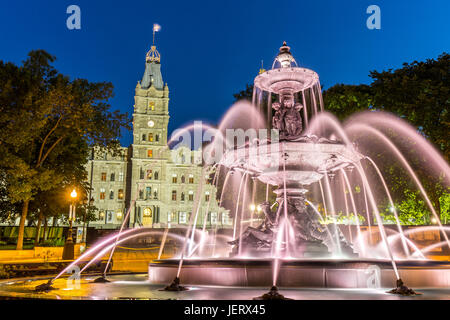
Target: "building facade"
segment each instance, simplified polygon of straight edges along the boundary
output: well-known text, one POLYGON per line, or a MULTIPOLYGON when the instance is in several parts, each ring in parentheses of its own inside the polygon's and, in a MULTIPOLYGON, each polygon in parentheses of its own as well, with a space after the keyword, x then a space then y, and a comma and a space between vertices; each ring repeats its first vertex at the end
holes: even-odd
POLYGON ((94 149, 87 165, 88 178, 92 188, 89 198, 94 200, 94 206, 98 208, 98 220, 90 223, 90 226, 108 229, 120 227, 128 210, 130 210, 129 227, 142 226, 159 228, 164 227, 178 227, 187 225, 196 201, 200 201, 199 210, 195 223, 202 227, 206 221, 206 228, 229 228, 232 224, 228 211, 219 207, 216 197, 216 188, 208 182, 201 182, 208 175, 201 166, 202 160, 201 151, 182 147, 172 150, 168 148, 169 98, 169 88, 162 80, 160 56, 154 45, 146 55, 145 70, 142 79, 135 88, 133 120, 133 143, 127 148, 121 148, 119 155, 94 149))

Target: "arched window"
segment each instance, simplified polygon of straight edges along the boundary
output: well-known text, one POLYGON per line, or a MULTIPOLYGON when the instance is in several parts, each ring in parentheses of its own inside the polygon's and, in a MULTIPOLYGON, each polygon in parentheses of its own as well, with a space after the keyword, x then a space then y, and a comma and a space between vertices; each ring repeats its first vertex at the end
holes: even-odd
POLYGON ((177 192, 178 191, 174 190, 172 192, 172 201, 176 201, 177 199, 177 192))
POLYGON ((181 177, 181 183, 185 183, 185 177, 183 174, 181 177))
POLYGON ((149 142, 153 142, 153 133, 149 133, 149 137, 148 140, 149 142))

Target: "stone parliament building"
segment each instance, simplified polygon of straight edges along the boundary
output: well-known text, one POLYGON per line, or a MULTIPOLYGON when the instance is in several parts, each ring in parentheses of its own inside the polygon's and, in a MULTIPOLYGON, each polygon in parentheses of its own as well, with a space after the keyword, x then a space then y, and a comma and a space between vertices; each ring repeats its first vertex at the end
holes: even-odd
MULTIPOLYGON (((162 79, 160 54, 153 45, 146 56, 145 70, 142 79, 135 88, 133 120, 133 141, 130 147, 121 147, 121 155, 116 156, 108 152, 102 152, 93 148, 87 166, 88 178, 92 188, 89 198, 94 200, 93 204, 97 209, 98 220, 90 222, 90 226, 100 229, 116 229, 121 225, 128 209, 131 208, 128 226, 133 227, 141 226, 158 228, 187 226, 202 177, 202 155, 200 150, 192 150, 184 146, 171 151, 167 145, 169 114, 169 89, 162 79)), ((202 226, 206 218, 206 228, 229 228, 233 224, 226 209, 220 208, 216 199, 216 189, 213 185, 205 183, 199 196, 200 208, 196 223, 202 226)))

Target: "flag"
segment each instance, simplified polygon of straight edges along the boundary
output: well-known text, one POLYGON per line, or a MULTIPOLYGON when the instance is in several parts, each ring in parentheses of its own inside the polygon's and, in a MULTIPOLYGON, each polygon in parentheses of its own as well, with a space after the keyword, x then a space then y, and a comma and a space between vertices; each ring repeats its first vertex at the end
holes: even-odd
POLYGON ((155 23, 153 26, 153 32, 157 32, 160 31, 161 27, 160 25, 155 23))

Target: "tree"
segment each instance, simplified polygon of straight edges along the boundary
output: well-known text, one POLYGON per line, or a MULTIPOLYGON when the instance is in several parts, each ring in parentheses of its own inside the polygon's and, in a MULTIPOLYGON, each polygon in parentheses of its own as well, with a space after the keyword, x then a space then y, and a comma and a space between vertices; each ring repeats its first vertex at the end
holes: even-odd
POLYGON ((55 58, 43 50, 29 52, 28 58, 21 67, 0 61, 0 125, 4 128, 0 134, 0 161, 1 169, 4 174, 10 202, 22 205, 17 249, 22 249, 24 228, 30 203, 38 193, 51 190, 55 186, 77 180, 72 176, 70 171, 60 171, 60 167, 67 161, 72 164, 72 170, 75 165, 81 166, 87 161, 87 157, 82 160, 78 157, 78 163, 71 157, 85 153, 89 146, 98 145, 104 148, 118 149, 119 144, 117 139, 120 135, 120 128, 130 128, 129 115, 109 111, 110 105, 106 103, 112 95, 113 85, 107 82, 93 83, 83 79, 72 80, 61 74, 51 65, 55 58))
POLYGON ((372 105, 372 91, 370 86, 366 85, 350 85, 338 84, 323 92, 324 106, 326 110, 331 112, 342 121, 351 115, 357 112, 370 109, 372 105))

